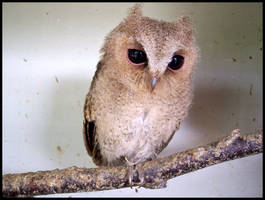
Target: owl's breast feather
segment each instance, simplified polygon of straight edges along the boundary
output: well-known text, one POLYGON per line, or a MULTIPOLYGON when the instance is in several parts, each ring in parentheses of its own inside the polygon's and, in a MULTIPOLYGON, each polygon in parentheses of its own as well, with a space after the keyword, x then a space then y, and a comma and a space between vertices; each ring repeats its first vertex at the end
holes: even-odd
MULTIPOLYGON (((101 123, 104 122, 108 124, 104 124, 105 129, 98 129, 99 138, 99 142, 101 145, 102 154, 106 156, 109 161, 117 159, 121 156, 128 155, 134 155, 135 160, 142 158, 147 159, 155 156, 155 149, 162 145, 162 143, 168 140, 175 128, 175 124, 163 118, 164 115, 159 107, 146 108, 145 109, 143 105, 135 104, 121 107, 114 113, 105 113, 104 118, 101 119, 101 123)), ((98 124, 101 128, 103 125, 98 124)))

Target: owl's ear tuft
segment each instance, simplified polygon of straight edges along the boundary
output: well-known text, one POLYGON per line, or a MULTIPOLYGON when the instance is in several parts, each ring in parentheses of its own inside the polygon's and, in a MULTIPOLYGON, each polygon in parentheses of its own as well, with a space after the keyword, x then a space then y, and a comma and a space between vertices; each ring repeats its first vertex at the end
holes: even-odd
POLYGON ((134 17, 132 18, 136 18, 142 16, 142 4, 138 3, 133 6, 134 7, 129 8, 128 13, 128 17, 130 18, 134 17))
POLYGON ((185 16, 180 16, 178 20, 180 24, 181 23, 190 24, 192 23, 192 20, 190 16, 184 15, 185 16))
POLYGON ((139 30, 139 22, 141 21, 142 15, 142 9, 141 11, 142 4, 136 3, 133 7, 129 8, 128 12, 128 16, 125 18, 124 23, 125 30, 130 32, 130 35, 132 35, 136 34, 139 30))
POLYGON ((181 25, 187 29, 193 30, 193 25, 192 20, 190 16, 180 16, 180 18, 179 18, 177 23, 181 25))
POLYGON ((194 28, 192 20, 193 19, 189 16, 181 16, 178 20, 176 24, 177 24, 177 26, 183 33, 184 38, 182 39, 187 39, 189 41, 193 41, 194 39, 193 34, 194 36, 194 28))

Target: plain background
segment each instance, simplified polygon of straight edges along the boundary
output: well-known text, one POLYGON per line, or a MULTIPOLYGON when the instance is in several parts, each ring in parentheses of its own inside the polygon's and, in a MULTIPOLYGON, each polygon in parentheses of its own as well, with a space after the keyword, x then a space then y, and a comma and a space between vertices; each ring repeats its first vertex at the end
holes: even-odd
MULTIPOLYGON (((127 16, 127 10, 134 3, 3 3, 3 134, 2 138, 3 174, 67 168, 74 165, 80 167, 96 167, 86 152, 83 142, 82 133, 82 113, 85 96, 88 91, 100 56, 99 51, 104 41, 105 36, 127 16)), ((263 38, 262 21, 262 3, 144 3, 143 14, 150 17, 173 22, 181 15, 190 15, 193 19, 196 29, 196 34, 201 56, 194 82, 195 90, 194 102, 189 114, 169 145, 159 156, 169 155, 177 151, 183 151, 200 145, 204 145, 230 133, 234 128, 240 128, 243 134, 263 128, 262 119, 262 56, 263 50, 262 42, 263 38)), ((46 195, 50 196, 73 196, 174 196, 178 197, 201 196, 207 196, 262 197, 262 153, 244 158, 220 164, 177 177, 168 181, 167 188, 158 190, 139 188, 137 193, 134 189, 128 188, 108 191, 85 193, 46 195)))

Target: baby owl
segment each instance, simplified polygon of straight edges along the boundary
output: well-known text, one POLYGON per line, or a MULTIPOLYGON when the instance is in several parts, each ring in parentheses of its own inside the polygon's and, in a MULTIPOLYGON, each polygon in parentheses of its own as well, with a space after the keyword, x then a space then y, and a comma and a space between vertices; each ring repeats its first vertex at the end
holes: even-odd
POLYGON ((84 109, 83 135, 88 154, 93 157, 93 161, 99 166, 106 165, 110 166, 127 164, 130 170, 129 180, 130 184, 132 180, 131 174, 132 170, 130 167, 145 161, 155 158, 167 145, 187 114, 192 101, 192 77, 198 56, 198 50, 193 33, 192 23, 188 17, 181 17, 175 22, 160 21, 142 16, 141 5, 137 4, 130 9, 127 17, 114 29, 109 33, 101 50, 102 56, 99 62, 88 93, 86 97, 84 109))

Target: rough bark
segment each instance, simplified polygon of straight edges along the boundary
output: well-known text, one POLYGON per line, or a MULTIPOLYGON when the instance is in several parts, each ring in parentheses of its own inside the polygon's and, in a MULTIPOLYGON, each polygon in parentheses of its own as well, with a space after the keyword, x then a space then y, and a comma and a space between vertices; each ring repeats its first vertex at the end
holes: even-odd
MULTIPOLYGON (((167 180, 183 174, 226 161, 243 157, 263 152, 263 145, 262 141, 263 135, 263 131, 259 131, 247 134, 240 134, 238 129, 235 129, 230 136, 225 137, 218 141, 183 152, 174 154, 167 157, 154 159, 154 160, 142 163, 141 166, 142 172, 144 176, 144 183, 140 185, 140 181, 137 172, 134 168, 134 174, 132 186, 139 186, 153 189, 166 187, 167 180)), ((16 174, 7 174, 2 176, 2 194, 7 197, 30 196, 47 194, 62 193, 84 192, 114 189, 125 187, 130 187, 128 180, 128 169, 126 166, 93 168, 79 168, 74 166, 60 170, 58 169, 47 171, 41 171, 16 174)))

